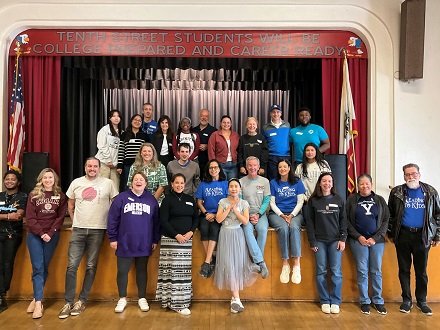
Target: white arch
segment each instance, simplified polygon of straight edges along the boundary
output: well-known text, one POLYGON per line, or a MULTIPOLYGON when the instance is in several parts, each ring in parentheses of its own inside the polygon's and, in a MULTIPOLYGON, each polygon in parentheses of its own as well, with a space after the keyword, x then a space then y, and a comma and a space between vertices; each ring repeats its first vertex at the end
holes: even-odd
POLYGON ((147 1, 133 0, 122 3, 114 1, 72 0, 67 3, 48 0, 5 0, 0 5, 0 37, 3 56, 0 57, 0 68, 4 68, 0 79, 0 85, 5 86, 0 96, 0 105, 4 112, 0 122, 4 132, 0 137, 0 142, 3 147, 2 159, 4 165, 7 146, 7 113, 8 109, 7 80, 7 53, 10 43, 17 34, 29 28, 117 28, 227 29, 290 29, 349 30, 360 36, 368 47, 369 59, 369 72, 368 83, 371 137, 370 136, 371 172, 376 182, 376 190, 381 194, 387 195, 388 185, 393 182, 394 168, 394 96, 393 77, 396 49, 394 43, 396 36, 391 34, 399 20, 400 1, 385 1, 381 4, 373 4, 365 0, 342 0, 329 2, 324 0, 282 1, 268 4, 262 1, 235 1, 219 4, 212 0, 196 1, 147 1), (387 11, 385 19, 379 15, 387 11))

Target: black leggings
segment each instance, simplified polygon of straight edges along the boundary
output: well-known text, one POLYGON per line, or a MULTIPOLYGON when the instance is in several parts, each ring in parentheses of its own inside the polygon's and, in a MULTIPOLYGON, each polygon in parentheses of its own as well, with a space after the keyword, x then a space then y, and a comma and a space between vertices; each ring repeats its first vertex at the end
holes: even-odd
POLYGON ((148 278, 147 274, 148 256, 144 256, 142 257, 128 257, 130 258, 122 257, 117 257, 117 265, 118 269, 117 276, 117 281, 119 297, 121 298, 127 296, 128 275, 133 259, 135 260, 136 272, 136 282, 138 290, 138 295, 139 299, 146 297, 146 287, 148 278))

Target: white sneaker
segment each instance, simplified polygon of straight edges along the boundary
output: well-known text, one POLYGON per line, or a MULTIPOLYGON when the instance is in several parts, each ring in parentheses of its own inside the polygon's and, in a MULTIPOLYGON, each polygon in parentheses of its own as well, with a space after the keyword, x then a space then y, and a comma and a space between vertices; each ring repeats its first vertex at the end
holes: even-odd
POLYGON ((332 304, 330 310, 331 313, 334 314, 338 314, 340 313, 340 309, 339 305, 332 304))
POLYGON ((187 308, 181 310, 177 310, 178 313, 182 315, 186 316, 191 314, 191 311, 187 308))
POLYGON ((330 314, 331 313, 331 309, 330 304, 322 304, 321 307, 322 312, 326 314, 330 314))
POLYGON ((280 278, 281 283, 285 283, 284 284, 289 282, 290 270, 290 265, 283 265, 282 270, 280 277, 280 278))
POLYGON ((138 300, 138 304, 141 310, 141 311, 145 312, 149 311, 150 308, 149 307, 147 300, 144 298, 142 298, 138 300))
POLYGON ((244 307, 239 298, 234 298, 234 296, 231 300, 231 312, 234 313, 238 313, 243 311, 244 309, 244 307))
POLYGON ((297 284, 301 283, 301 270, 299 266, 293 266, 291 279, 292 283, 297 284))
POLYGON ((118 302, 116 307, 115 308, 115 313, 122 313, 124 310, 127 304, 127 301, 128 300, 120 298, 118 302))

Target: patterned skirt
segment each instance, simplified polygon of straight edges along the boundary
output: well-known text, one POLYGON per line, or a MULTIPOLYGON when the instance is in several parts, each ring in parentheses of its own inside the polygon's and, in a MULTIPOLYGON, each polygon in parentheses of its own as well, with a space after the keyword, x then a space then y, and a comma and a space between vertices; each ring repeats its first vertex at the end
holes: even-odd
POLYGON ((176 311, 189 308, 193 294, 192 289, 192 239, 185 243, 181 244, 175 239, 162 236, 161 240, 159 264, 158 275, 158 279, 156 291, 156 300, 160 301, 163 308, 169 308, 176 311))

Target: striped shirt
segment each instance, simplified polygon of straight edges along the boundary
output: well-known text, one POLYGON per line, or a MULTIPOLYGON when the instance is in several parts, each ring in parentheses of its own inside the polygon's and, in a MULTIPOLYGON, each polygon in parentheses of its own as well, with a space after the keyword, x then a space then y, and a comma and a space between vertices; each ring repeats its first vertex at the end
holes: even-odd
POLYGON ((124 165, 131 165, 134 163, 135 157, 139 150, 142 144, 148 141, 148 137, 145 132, 140 131, 133 135, 135 136, 128 141, 123 141, 125 140, 125 136, 127 132, 122 133, 119 145, 118 160, 118 168, 122 169, 124 165))

